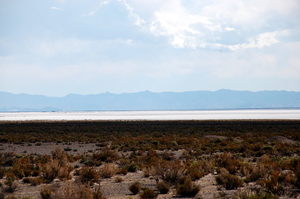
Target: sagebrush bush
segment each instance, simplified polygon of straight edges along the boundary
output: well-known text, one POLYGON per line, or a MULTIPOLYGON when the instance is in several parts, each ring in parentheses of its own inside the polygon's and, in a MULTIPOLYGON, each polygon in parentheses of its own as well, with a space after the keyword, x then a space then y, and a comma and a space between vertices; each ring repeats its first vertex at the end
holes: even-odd
POLYGON ((234 189, 235 189, 242 186, 243 184, 243 180, 239 178, 235 175, 229 173, 225 168, 221 168, 220 171, 220 173, 217 177, 216 175, 216 180, 218 184, 223 185, 227 190, 234 189))
POLYGON ((118 160, 119 157, 117 151, 115 150, 113 150, 109 147, 107 146, 103 148, 100 152, 94 153, 92 155, 92 159, 98 161, 111 162, 118 160))
POLYGON ((4 189, 4 191, 12 193, 16 190, 17 186, 17 183, 15 182, 15 178, 11 177, 8 177, 4 183, 4 184, 8 186, 4 189))
POLYGON ((32 163, 31 163, 29 158, 27 157, 22 157, 24 158, 20 158, 16 159, 14 164, 13 165, 12 172, 20 179, 24 178, 22 177, 27 177, 31 175, 32 172, 34 167, 32 163))
POLYGON ((103 194, 101 190, 101 187, 99 186, 95 187, 94 187, 92 195, 93 195, 93 199, 106 199, 106 198, 103 194))
POLYGON ((124 181, 124 179, 120 177, 116 177, 115 180, 115 182, 120 183, 124 181))
POLYGON ((98 182, 100 176, 98 172, 93 168, 85 166, 85 167, 82 168, 79 173, 79 179, 81 183, 86 184, 84 183, 93 184, 94 182, 98 182))
POLYGON ((163 181, 159 181, 156 186, 156 187, 160 193, 161 194, 167 194, 169 192, 170 188, 170 186, 166 183, 163 181))
POLYGON ((141 199, 153 199, 157 198, 158 194, 155 193, 153 189, 149 188, 145 188, 140 194, 141 195, 139 195, 141 199))
POLYGON ((226 152, 218 156, 217 160, 216 158, 216 163, 218 167, 222 167, 226 169, 231 174, 235 174, 238 170, 241 165, 240 161, 232 156, 232 154, 226 152))
POLYGON ((43 177, 45 180, 45 182, 50 183, 57 177, 60 169, 60 167, 57 160, 52 160, 52 161, 40 167, 42 168, 43 177))
POLYGON ((32 178, 31 177, 30 182, 32 186, 36 186, 41 184, 45 181, 43 179, 39 177, 34 177, 36 178, 32 178))
POLYGON ((135 182, 129 186, 129 189, 132 193, 133 194, 135 195, 139 193, 141 189, 141 183, 139 182, 135 182))
POLYGON ((278 177, 280 173, 276 171, 274 171, 269 178, 259 181, 259 184, 267 189, 268 192, 273 194, 280 195, 284 194, 284 188, 278 181, 278 177))
POLYGON ((66 166, 66 165, 68 162, 68 157, 67 153, 60 148, 58 147, 56 147, 52 152, 51 150, 52 158, 55 160, 57 160, 59 166, 61 167, 66 166))
POLYGON ((64 165, 66 166, 61 166, 59 169, 59 171, 57 175, 57 177, 61 180, 67 180, 71 179, 71 177, 70 173, 73 169, 73 167, 69 166, 64 165))
POLYGON ((51 199, 51 196, 52 192, 48 187, 44 186, 40 191, 40 196, 41 194, 42 199, 51 199))
POLYGON ((171 183, 175 183, 183 176, 184 170, 184 166, 182 165, 180 160, 174 160, 170 161, 162 160, 153 166, 152 173, 152 175, 158 175, 162 177, 160 178, 167 182, 171 183))
POLYGON ((67 183, 62 186, 52 194, 51 198, 60 199, 93 199, 93 193, 91 189, 88 185, 86 185, 75 183, 67 183))
POLYGON ((179 183, 176 187, 177 194, 181 196, 185 196, 194 197, 200 190, 200 186, 194 184, 190 178, 186 177, 182 177, 179 182, 179 183))
POLYGON ((254 190, 246 189, 242 189, 244 190, 239 190, 234 194, 232 198, 235 199, 278 199, 278 197, 274 195, 269 193, 265 193, 260 190, 254 190))
POLYGON ((116 174, 117 170, 115 166, 115 164, 109 163, 104 163, 102 167, 100 167, 99 172, 101 177, 106 178, 110 178, 116 174))

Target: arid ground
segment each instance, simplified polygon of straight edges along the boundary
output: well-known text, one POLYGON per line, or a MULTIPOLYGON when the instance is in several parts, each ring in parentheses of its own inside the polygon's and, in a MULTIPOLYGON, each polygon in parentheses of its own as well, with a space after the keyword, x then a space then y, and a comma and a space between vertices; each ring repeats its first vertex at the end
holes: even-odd
POLYGON ((73 198, 194 198, 300 198, 300 120, 225 120, 223 121, 54 121, 0 122, 0 166, 1 198, 73 198))

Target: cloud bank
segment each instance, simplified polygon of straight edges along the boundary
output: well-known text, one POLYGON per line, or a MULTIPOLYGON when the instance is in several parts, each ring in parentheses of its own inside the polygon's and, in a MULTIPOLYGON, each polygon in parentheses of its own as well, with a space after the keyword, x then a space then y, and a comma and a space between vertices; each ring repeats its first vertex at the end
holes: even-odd
POLYGON ((52 0, 45 2, 34 0, 34 7, 25 2, 13 0, 1 2, 0 35, 0 90, 17 93, 25 92, 33 94, 43 94, 53 96, 60 96, 72 93, 89 94, 109 91, 117 93, 149 90, 157 92, 168 91, 215 90, 224 88, 240 90, 289 90, 300 91, 300 19, 300 0, 270 0, 260 1, 232 0, 200 1, 168 0, 164 1, 152 0, 114 0, 81 2, 52 0))

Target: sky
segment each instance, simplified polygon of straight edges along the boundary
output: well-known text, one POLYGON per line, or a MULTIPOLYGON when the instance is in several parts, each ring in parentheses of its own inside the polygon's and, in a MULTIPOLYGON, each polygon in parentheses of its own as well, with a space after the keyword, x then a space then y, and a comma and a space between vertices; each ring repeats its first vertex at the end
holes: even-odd
POLYGON ((258 91, 267 90, 277 90, 300 91, 300 0, 162 0, 49 0, 45 1, 37 0, 0 0, 0 91, 15 93, 39 94, 49 96, 64 96, 71 93, 81 94, 116 93, 128 93, 148 90, 154 92, 175 92, 225 89, 258 91))

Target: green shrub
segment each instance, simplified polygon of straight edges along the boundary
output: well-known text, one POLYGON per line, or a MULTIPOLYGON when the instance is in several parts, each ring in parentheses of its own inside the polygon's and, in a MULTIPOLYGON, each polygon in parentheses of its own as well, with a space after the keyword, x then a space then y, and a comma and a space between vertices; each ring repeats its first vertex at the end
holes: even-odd
POLYGON ((132 193, 133 194, 135 195, 139 193, 141 189, 141 183, 139 182, 135 182, 129 186, 129 189, 132 193))

